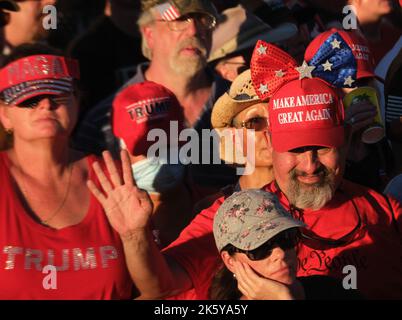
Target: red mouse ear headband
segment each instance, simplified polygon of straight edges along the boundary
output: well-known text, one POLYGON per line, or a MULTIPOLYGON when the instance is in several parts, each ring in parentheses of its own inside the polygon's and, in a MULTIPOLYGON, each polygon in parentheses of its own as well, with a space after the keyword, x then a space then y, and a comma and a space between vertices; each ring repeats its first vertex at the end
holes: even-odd
POLYGON ((281 87, 286 83, 296 79, 313 78, 311 73, 315 68, 314 66, 310 66, 305 62, 300 66, 298 66, 296 61, 288 54, 284 51, 273 45, 260 40, 259 40, 254 49, 250 65, 252 81, 257 94, 261 100, 267 100, 281 87))

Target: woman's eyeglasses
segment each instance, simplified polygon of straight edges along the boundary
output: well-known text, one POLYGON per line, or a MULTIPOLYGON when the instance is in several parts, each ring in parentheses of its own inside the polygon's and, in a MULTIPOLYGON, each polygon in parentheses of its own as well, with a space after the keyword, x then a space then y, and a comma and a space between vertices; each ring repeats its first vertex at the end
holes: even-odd
POLYGON ((272 253, 275 248, 280 248, 285 251, 290 249, 295 248, 299 241, 299 232, 297 228, 292 228, 294 229, 287 230, 280 233, 257 248, 252 250, 242 250, 234 247, 234 251, 240 253, 245 253, 250 260, 255 261, 261 260, 269 257, 272 253))
POLYGON ((241 127, 244 128, 248 129, 252 129, 256 131, 262 131, 268 128, 268 119, 265 117, 254 117, 252 118, 251 118, 242 122, 241 123, 241 127))

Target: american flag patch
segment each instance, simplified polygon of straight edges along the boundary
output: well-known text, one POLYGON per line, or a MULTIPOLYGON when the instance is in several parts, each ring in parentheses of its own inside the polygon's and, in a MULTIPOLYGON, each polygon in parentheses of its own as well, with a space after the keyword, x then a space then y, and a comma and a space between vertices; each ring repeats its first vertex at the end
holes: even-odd
POLYGON ((168 1, 167 3, 161 4, 155 7, 161 15, 162 19, 166 21, 172 21, 178 19, 180 16, 180 14, 177 8, 170 3, 168 1))
POLYGON ((391 122, 393 120, 402 116, 402 96, 388 95, 386 110, 386 120, 387 122, 391 122))

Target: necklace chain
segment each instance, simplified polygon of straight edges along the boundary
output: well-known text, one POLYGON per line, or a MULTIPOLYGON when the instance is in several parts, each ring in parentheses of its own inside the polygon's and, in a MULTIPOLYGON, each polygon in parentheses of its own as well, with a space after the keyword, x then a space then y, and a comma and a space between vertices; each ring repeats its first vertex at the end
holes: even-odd
MULTIPOLYGON (((46 219, 42 219, 37 215, 38 220, 39 219, 40 223, 46 226, 49 226, 49 221, 51 221, 60 211, 64 206, 68 196, 70 188, 71 180, 73 169, 74 164, 73 162, 70 166, 67 188, 61 203, 53 213, 46 219)), ((24 186, 25 182, 24 181, 24 173, 20 164, 17 158, 18 166, 18 170, 20 171, 21 175, 21 190, 26 200, 28 200, 26 188, 24 186)))

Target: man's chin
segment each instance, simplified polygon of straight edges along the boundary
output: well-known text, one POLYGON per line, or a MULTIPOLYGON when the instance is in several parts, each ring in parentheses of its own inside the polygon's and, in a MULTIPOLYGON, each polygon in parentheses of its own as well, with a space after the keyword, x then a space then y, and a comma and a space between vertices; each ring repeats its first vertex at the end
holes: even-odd
POLYGON ((178 73, 183 74, 188 74, 190 75, 195 74, 204 69, 206 65, 206 60, 198 56, 194 57, 182 57, 171 63, 172 68, 178 73))

